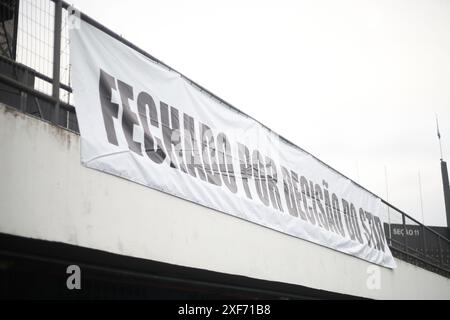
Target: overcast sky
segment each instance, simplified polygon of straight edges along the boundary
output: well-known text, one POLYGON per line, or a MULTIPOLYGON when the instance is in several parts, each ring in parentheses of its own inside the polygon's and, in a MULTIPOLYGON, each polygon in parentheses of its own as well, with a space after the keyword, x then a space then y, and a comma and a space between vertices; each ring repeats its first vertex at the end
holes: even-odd
POLYGON ((386 199, 385 166, 387 171, 390 202, 422 222, 419 180, 421 174, 425 223, 431 225, 446 225, 439 161, 440 157, 436 131, 435 113, 440 117, 444 156, 450 160, 450 1, 416 0, 337 1, 333 0, 313 1, 250 1, 164 0, 150 1, 70 0, 76 7, 211 91, 378 195, 386 199))

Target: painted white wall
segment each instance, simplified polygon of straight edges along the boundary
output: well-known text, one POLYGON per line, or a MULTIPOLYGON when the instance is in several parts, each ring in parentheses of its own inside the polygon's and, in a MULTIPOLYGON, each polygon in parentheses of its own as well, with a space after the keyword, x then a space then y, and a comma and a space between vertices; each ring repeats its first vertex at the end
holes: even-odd
POLYGON ((375 267, 380 273, 380 289, 371 290, 367 285, 371 264, 364 261, 233 217, 133 183, 116 177, 85 168, 80 165, 80 137, 74 134, 0 105, 0 233, 65 243, 174 264, 255 278, 301 285, 313 288, 376 299, 450 299, 450 279, 446 278, 399 260, 397 270, 375 267))

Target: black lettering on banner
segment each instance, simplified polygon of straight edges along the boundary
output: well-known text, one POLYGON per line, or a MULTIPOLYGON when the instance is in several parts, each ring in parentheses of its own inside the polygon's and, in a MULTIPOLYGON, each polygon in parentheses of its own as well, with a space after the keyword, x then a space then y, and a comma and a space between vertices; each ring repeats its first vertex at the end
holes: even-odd
POLYGON ((182 172, 188 174, 187 166, 186 166, 184 158, 186 153, 185 148, 183 142, 184 141, 183 130, 179 129, 181 130, 174 130, 172 134, 172 141, 174 144, 174 152, 178 160, 178 163, 180 167, 182 172))
POLYGON ((301 190, 303 197, 303 203, 306 213, 307 216, 311 224, 316 225, 316 220, 312 211, 312 207, 309 206, 307 202, 307 198, 311 200, 311 195, 308 183, 308 180, 303 176, 301 176, 300 180, 300 184, 301 190))
POLYGON ((311 181, 309 181, 310 187, 311 198, 312 206, 312 210, 314 214, 315 218, 316 221, 319 227, 323 228, 323 225, 320 219, 317 209, 316 199, 315 192, 314 183, 311 181))
POLYGON ((351 219, 353 223, 355 229, 356 237, 361 244, 365 243, 363 241, 361 230, 358 220, 358 218, 355 206, 354 206, 352 202, 350 205, 350 213, 351 219))
POLYGON ((332 197, 332 207, 334 220, 336 224, 337 228, 339 232, 342 237, 345 237, 345 231, 341 217, 340 211, 339 200, 337 196, 333 192, 332 197))
POLYGON ((248 180, 252 177, 252 168, 249 150, 245 145, 238 143, 238 151, 240 164, 240 168, 243 186, 246 194, 247 198, 252 199, 251 192, 250 192, 248 180))
POLYGON ((308 220, 305 212, 302 208, 302 203, 306 203, 307 202, 302 202, 302 197, 303 199, 304 195, 302 196, 300 191, 299 184, 300 182, 297 173, 296 173, 293 171, 291 171, 292 176, 292 180, 294 189, 294 193, 296 200, 299 215, 303 220, 307 221, 308 220))
POLYGON ((119 107, 117 103, 112 103, 112 90, 117 90, 115 82, 115 78, 110 75, 101 69, 100 71, 99 89, 101 108, 106 132, 108 141, 111 144, 118 146, 118 142, 114 126, 113 118, 118 119, 119 107))
POLYGON ((291 177, 289 172, 285 167, 281 167, 283 179, 284 190, 285 198, 285 202, 286 202, 289 214, 294 217, 298 217, 298 211, 295 196, 293 190, 292 182, 291 177))
POLYGON ((255 185, 259 198, 263 204, 267 207, 270 205, 268 194, 267 183, 266 179, 265 166, 263 162, 263 158, 261 154, 258 150, 254 150, 252 158, 254 178, 255 185))
POLYGON ((162 148, 162 144, 159 138, 153 137, 150 131, 149 120, 151 125, 159 129, 159 125, 157 111, 153 98, 148 94, 142 91, 138 96, 137 103, 139 116, 141 121, 144 132, 144 146, 145 152, 150 159, 154 162, 160 164, 164 162, 166 156, 162 148), (147 118, 147 114, 149 114, 149 119, 147 118), (156 141, 156 149, 155 146, 155 139, 156 141))
POLYGON ((134 101, 133 87, 125 83, 118 79, 118 87, 121 99, 123 110, 122 123, 122 127, 129 149, 137 154, 142 155, 141 143, 134 141, 133 137, 134 129, 134 125, 140 125, 138 119, 137 115, 133 112, 130 106, 129 101, 134 101))
POLYGON ((325 210, 323 204, 324 197, 323 194, 322 190, 319 184, 315 184, 315 199, 317 206, 319 210, 319 217, 322 225, 328 232, 329 230, 328 219, 327 219, 325 210))
POLYGON ((330 231, 334 232, 334 233, 338 234, 337 226, 334 220, 331 203, 331 201, 328 189, 328 183, 325 181, 323 181, 324 191, 325 206, 326 216, 327 218, 330 231))
MULTIPOLYGON (((238 191, 231 145, 225 134, 221 133, 216 137, 209 126, 197 121, 187 114, 183 114, 183 124, 184 132, 180 130, 180 111, 160 101, 160 115, 162 140, 153 134, 151 128, 159 128, 159 118, 154 99, 148 93, 142 92, 136 97, 137 113, 131 108, 135 99, 134 88, 122 81, 113 77, 104 71, 100 70, 99 90, 102 114, 108 143, 118 146, 117 132, 114 126, 114 119, 119 120, 120 107, 122 107, 121 127, 130 151, 140 155, 144 153, 154 162, 160 164, 167 160, 171 167, 219 187, 223 184, 234 194, 238 191), (139 126, 143 128, 144 134, 143 142, 134 141, 134 129, 139 126), (121 104, 112 102, 113 90, 119 92, 121 104)), ((339 200, 336 194, 330 194, 327 183, 323 180, 323 187, 280 165, 285 200, 289 214, 294 217, 299 217, 305 221, 345 237, 347 231, 350 239, 364 245, 364 237, 369 247, 385 252, 387 246, 383 226, 380 218, 360 208, 358 213, 354 205, 343 198, 339 200)), ((255 150, 251 153, 246 145, 238 143, 238 151, 242 181, 247 198, 252 199, 249 183, 249 179, 253 178, 259 199, 267 207, 284 212, 280 189, 278 165, 269 157, 264 157, 260 151, 255 150)))
POLYGON ((370 228, 371 232, 371 237, 373 241, 374 245, 374 248, 378 249, 376 250, 381 250, 381 245, 379 236, 375 226, 375 223, 373 215, 369 212, 366 211, 366 217, 369 223, 370 228))
POLYGON ((233 193, 237 193, 237 185, 234 171, 232 154, 231 153, 231 146, 226 135, 222 133, 220 133, 217 138, 217 146, 218 150, 219 158, 220 169, 223 181, 229 190, 233 193))
POLYGON ((366 239, 367 242, 369 247, 373 246, 372 245, 372 238, 371 233, 368 226, 366 224, 366 220, 367 222, 365 211, 361 208, 360 207, 359 214, 361 223, 363 227, 363 234, 366 239))
POLYGON ((164 145, 168 156, 170 160, 170 166, 176 169, 178 164, 182 172, 187 173, 186 167, 184 163, 182 149, 181 147, 181 154, 176 153, 174 149, 178 145, 182 144, 180 131, 179 112, 176 108, 170 106, 170 116, 169 113, 169 106, 163 102, 160 102, 161 122, 164 145))
POLYGON ((351 240, 355 241, 356 239, 356 232, 354 229, 353 222, 352 224, 350 213, 350 206, 348 202, 344 199, 342 199, 343 210, 345 223, 347 228, 347 230, 351 239, 351 240))
POLYGON ((200 156, 199 151, 197 139, 196 139, 194 119, 190 116, 184 113, 184 123, 185 145, 186 161, 189 173, 194 177, 197 177, 196 171, 202 181, 206 181, 206 176, 200 156))
POLYGON ((208 126, 204 124, 200 124, 200 128, 202 140, 202 157, 207 178, 208 182, 217 186, 221 186, 222 182, 218 166, 217 159, 215 142, 214 137, 212 131, 208 126))
POLYGON ((268 190, 270 198, 273 208, 282 212, 284 212, 283 207, 281 202, 280 193, 278 187, 278 180, 277 167, 272 159, 266 156, 267 178, 268 190))
POLYGON ((385 252, 386 239, 380 218, 376 216, 373 216, 374 220, 375 230, 376 230, 379 237, 380 242, 379 243, 379 247, 381 250, 381 251, 385 252))

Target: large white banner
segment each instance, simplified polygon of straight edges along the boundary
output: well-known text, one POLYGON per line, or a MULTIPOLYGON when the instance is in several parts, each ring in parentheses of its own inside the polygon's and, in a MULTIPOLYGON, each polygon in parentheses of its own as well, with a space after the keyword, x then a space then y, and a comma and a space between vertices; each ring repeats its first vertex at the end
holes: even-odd
POLYGON ((84 166, 109 173, 242 219, 390 268, 396 265, 386 241, 379 215, 381 203, 379 199, 328 167, 306 152, 284 140, 261 124, 209 95, 178 74, 155 62, 89 24, 82 22, 78 28, 71 30, 71 56, 73 89, 82 142, 81 159, 84 166))

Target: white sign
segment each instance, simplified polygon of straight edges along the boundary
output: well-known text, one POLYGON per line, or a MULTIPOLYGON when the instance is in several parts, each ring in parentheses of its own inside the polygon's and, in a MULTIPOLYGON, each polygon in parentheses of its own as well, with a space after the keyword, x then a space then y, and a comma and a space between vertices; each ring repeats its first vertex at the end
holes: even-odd
POLYGON ((175 72, 155 62, 87 23, 82 22, 79 28, 71 29, 71 58, 74 95, 82 142, 81 160, 85 166, 124 178, 146 186, 311 242, 319 244, 389 268, 395 268, 396 264, 388 247, 379 214, 381 201, 309 154, 286 141, 256 121, 212 97, 175 72))

